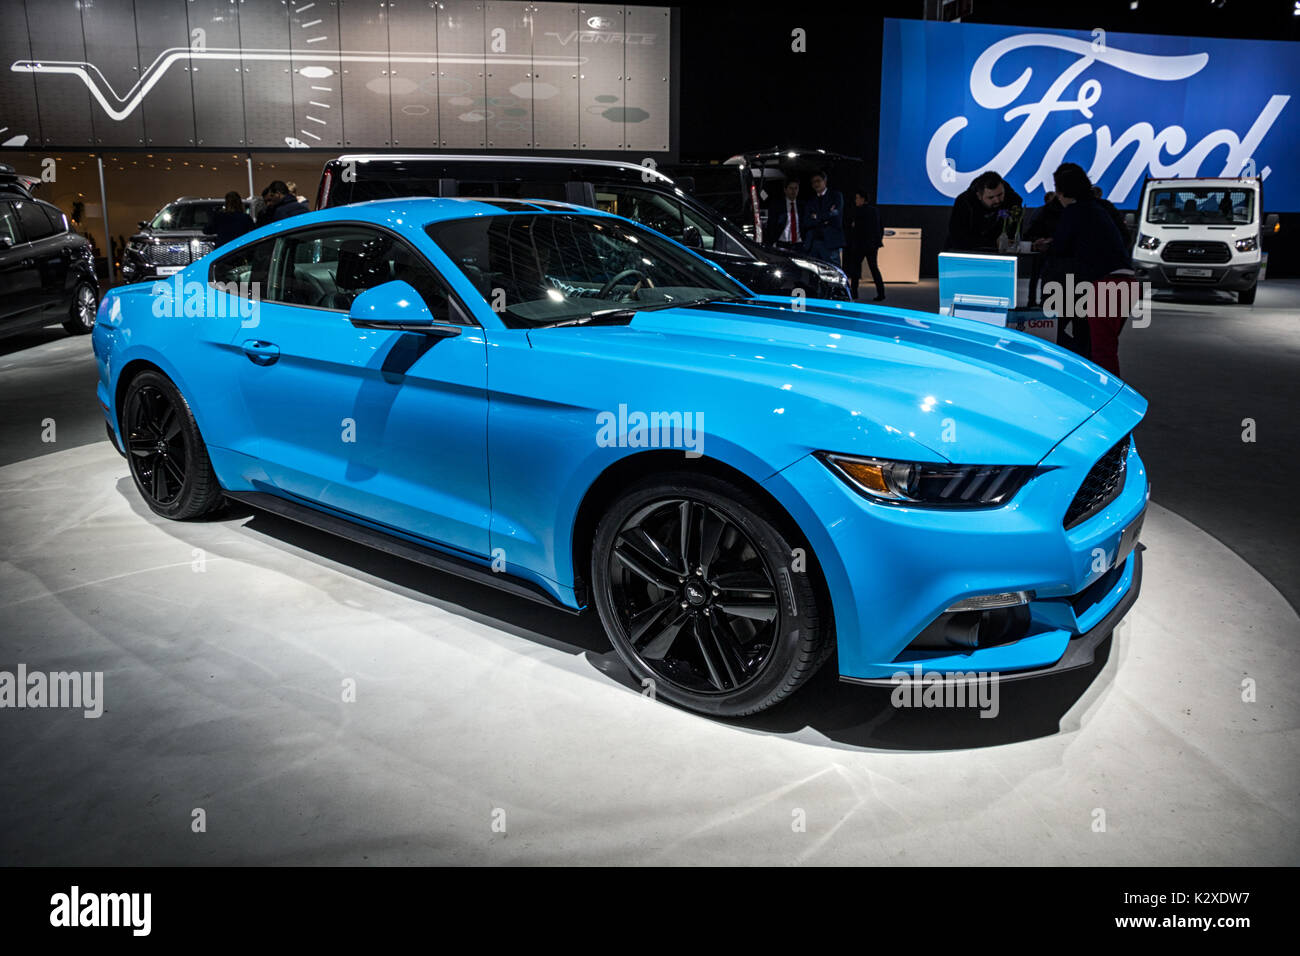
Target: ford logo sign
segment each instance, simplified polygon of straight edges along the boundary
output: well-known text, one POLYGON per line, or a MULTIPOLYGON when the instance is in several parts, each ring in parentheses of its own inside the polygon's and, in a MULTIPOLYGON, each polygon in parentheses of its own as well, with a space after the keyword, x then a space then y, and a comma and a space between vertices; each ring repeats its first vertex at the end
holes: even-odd
POLYGON ((597 30, 601 29, 605 29, 614 25, 612 19, 597 16, 593 16, 586 21, 589 28, 597 30))

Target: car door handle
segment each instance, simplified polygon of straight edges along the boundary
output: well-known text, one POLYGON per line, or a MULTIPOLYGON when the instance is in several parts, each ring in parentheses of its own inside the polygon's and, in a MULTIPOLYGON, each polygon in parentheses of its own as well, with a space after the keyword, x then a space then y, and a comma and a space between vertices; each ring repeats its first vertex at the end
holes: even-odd
POLYGON ((280 350, 275 344, 260 340, 246 340, 241 347, 247 357, 255 364, 263 366, 274 364, 280 356, 280 350))

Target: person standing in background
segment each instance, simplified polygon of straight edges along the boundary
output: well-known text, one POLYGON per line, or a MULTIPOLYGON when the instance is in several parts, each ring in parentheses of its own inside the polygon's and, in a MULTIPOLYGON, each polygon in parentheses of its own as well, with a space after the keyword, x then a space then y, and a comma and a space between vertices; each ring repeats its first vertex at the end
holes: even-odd
POLYGON ((826 172, 819 170, 812 175, 811 182, 814 194, 805 206, 808 239, 806 250, 812 256, 837 265, 841 263, 841 251, 845 243, 843 224, 844 201, 842 194, 829 188, 826 172))
POLYGON ((1034 241, 1035 250, 1051 249, 1053 256, 1075 276, 1075 288, 1090 282, 1092 286, 1092 305, 1086 316, 1074 317, 1076 327, 1082 318, 1088 333, 1088 352, 1074 349, 1108 371, 1119 377, 1118 339, 1128 313, 1140 292, 1124 241, 1109 213, 1094 197, 1091 182, 1079 164, 1063 163, 1054 174, 1056 192, 1064 209, 1053 237, 1034 241))
MULTIPOLYGON (((1064 208, 1060 203, 1055 192, 1049 190, 1044 197, 1044 204, 1034 212, 1024 233, 1024 238, 1031 243, 1038 239, 1053 237, 1064 208)), ((1039 288, 1049 264, 1050 252, 1045 251, 1030 256, 1030 275, 1028 295, 1028 308, 1037 308, 1039 300, 1039 288)))
POLYGON ((957 196, 951 211, 948 234, 944 246, 944 250, 970 252, 996 250, 998 237, 1004 228, 1003 213, 1022 205, 1022 199, 996 171, 986 171, 975 178, 967 190, 957 196))
POLYGON ((769 244, 786 251, 804 250, 806 244, 806 236, 804 231, 805 213, 804 205, 798 197, 800 187, 797 179, 791 178, 784 185, 784 198, 773 210, 769 222, 769 244))
POLYGON ((865 191, 860 189, 854 193, 854 202, 845 221, 846 239, 844 269, 849 279, 852 299, 857 300, 860 281, 862 276, 862 263, 865 258, 876 288, 876 295, 873 301, 879 302, 885 299, 884 286, 878 263, 878 253, 883 244, 883 228, 877 207, 871 204, 865 191))
POLYGON ((267 204, 262 216, 258 221, 259 226, 279 221, 297 215, 309 212, 306 202, 297 200, 292 194, 287 184, 279 179, 269 184, 264 194, 267 204))
POLYGON ((232 190, 225 195, 225 205, 209 221, 205 234, 215 236, 215 245, 219 247, 245 234, 254 228, 254 222, 245 211, 242 198, 238 192, 232 190))

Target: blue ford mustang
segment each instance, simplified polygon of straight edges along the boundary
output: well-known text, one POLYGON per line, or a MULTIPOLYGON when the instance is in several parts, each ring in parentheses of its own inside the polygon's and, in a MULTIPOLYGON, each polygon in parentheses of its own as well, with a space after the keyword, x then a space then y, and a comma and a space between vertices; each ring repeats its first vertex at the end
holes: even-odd
POLYGON ((107 426, 149 508, 172 520, 201 516, 231 497, 446 571, 575 611, 594 605, 615 649, 637 679, 676 704, 715 715, 753 714, 791 695, 834 652, 844 680, 888 682, 894 674, 996 672, 1006 679, 1082 667, 1137 595, 1141 571, 1136 543, 1149 489, 1131 434, 1147 405, 1136 392, 1095 366, 1036 338, 967 320, 839 302, 756 296, 693 252, 620 217, 543 201, 411 199, 338 207, 256 230, 163 282, 119 287, 103 297, 93 337, 107 426))

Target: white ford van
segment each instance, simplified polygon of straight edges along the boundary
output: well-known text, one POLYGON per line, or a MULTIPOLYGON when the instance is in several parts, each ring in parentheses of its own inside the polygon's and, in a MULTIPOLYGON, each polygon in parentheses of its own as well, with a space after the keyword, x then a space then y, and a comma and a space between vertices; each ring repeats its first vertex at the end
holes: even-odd
POLYGON ((1262 190, 1258 178, 1148 179, 1138 209, 1137 236, 1132 256, 1137 279, 1149 281, 1155 289, 1212 288, 1235 291, 1241 304, 1253 303, 1262 262, 1262 230, 1271 228, 1277 217, 1273 214, 1262 224, 1262 190))

